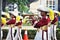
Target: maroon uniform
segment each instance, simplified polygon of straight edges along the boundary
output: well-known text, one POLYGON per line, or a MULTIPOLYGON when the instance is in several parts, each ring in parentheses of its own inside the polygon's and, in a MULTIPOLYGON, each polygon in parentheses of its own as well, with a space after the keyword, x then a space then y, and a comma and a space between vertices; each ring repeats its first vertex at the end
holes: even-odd
POLYGON ((15 24, 16 20, 17 19, 13 18, 6 23, 7 25, 14 24, 15 24))
POLYGON ((41 20, 40 18, 40 21, 33 27, 38 28, 39 28, 43 26, 48 24, 48 18, 47 20, 46 16, 43 16, 41 20))
POLYGON ((22 19, 20 22, 16 23, 16 25, 14 26, 22 25, 22 19))
POLYGON ((51 24, 53 24, 59 20, 57 19, 59 18, 55 17, 51 24))
POLYGON ((48 24, 50 22, 50 18, 48 18, 48 24))

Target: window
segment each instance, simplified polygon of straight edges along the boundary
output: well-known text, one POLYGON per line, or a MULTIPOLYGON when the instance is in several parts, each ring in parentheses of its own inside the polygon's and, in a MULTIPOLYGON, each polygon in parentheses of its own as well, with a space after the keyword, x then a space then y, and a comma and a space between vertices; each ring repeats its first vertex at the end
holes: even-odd
POLYGON ((52 7, 55 8, 55 6, 52 7))
POLYGON ((47 0, 46 4, 48 5, 48 0, 47 0))
POLYGON ((52 8, 52 6, 48 6, 51 8, 52 8))
POLYGON ((9 11, 14 11, 14 4, 9 4, 9 11))
POLYGON ((49 4, 52 5, 52 1, 51 0, 49 4))
POLYGON ((55 1, 53 1, 53 5, 55 5, 55 1))
POLYGON ((55 10, 54 8, 53 10, 55 10))

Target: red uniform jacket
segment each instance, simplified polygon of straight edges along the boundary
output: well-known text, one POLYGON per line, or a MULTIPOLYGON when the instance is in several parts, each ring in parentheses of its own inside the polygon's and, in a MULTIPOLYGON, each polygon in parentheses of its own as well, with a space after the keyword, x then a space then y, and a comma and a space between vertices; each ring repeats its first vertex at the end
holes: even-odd
POLYGON ((50 22, 50 18, 46 18, 48 19, 48 24, 50 22))
POLYGON ((43 26, 48 24, 48 18, 47 20, 46 16, 43 16, 38 23, 33 27, 38 28, 39 28, 43 26))
POLYGON ((6 23, 7 25, 14 24, 15 24, 16 20, 17 19, 13 18, 6 23))
POLYGON ((58 17, 55 17, 51 24, 53 24, 58 21, 58 17))
POLYGON ((22 25, 22 21, 21 21, 17 23, 16 24, 15 26, 22 25))

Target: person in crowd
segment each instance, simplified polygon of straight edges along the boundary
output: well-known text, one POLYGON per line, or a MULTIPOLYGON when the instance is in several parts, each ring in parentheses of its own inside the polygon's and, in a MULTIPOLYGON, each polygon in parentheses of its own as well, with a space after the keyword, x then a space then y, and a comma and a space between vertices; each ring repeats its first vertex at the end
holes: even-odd
POLYGON ((50 28, 51 30, 50 24, 51 26, 51 21, 49 17, 49 14, 47 15, 48 19, 48 40, 51 40, 51 31, 50 28))
POLYGON ((49 10, 45 7, 41 6, 37 9, 40 13, 41 11, 41 19, 35 24, 34 28, 39 28, 40 29, 38 33, 37 31, 37 33, 34 40, 48 40, 48 35, 47 31, 48 27, 47 28, 48 22, 47 13, 49 13, 49 10), (40 35, 40 36, 39 37, 39 35, 40 35))
POLYGON ((56 30, 58 22, 58 14, 59 12, 54 10, 54 19, 51 23, 51 35, 53 39, 53 40, 57 40, 56 34, 56 30))
MULTIPOLYGON (((1 27, 5 27, 6 23, 7 15, 6 17, 5 12, 2 12, 1 19, 1 27)), ((1 40, 3 36, 3 32, 1 28, 1 40)))
POLYGON ((10 15, 10 20, 8 20, 6 24, 8 25, 9 29, 9 30, 6 40, 14 40, 14 26, 16 22, 16 19, 17 13, 13 14, 15 13, 9 13, 10 15))
MULTIPOLYGON (((18 40, 22 40, 21 30, 22 28, 22 21, 23 17, 18 15, 19 17, 20 22, 19 20, 15 25, 16 27, 17 25, 17 31, 14 39, 16 40, 20 39, 18 40)), ((17 20, 16 19, 16 21, 17 21, 17 20)))

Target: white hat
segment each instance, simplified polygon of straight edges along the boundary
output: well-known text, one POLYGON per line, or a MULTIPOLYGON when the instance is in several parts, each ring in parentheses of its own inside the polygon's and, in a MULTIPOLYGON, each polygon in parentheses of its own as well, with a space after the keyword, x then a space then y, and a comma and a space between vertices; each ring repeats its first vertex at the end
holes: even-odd
POLYGON ((24 17, 20 16, 21 19, 24 19, 22 18, 24 17))
POLYGON ((19 16, 17 15, 19 14, 13 11, 10 11, 12 12, 8 12, 15 16, 19 16))
POLYGON ((2 12, 1 15, 6 15, 6 13, 4 12, 2 12))
POLYGON ((47 7, 39 6, 37 10, 40 11, 49 12, 48 8, 47 7))
POLYGON ((57 13, 58 15, 59 12, 55 10, 54 9, 54 13, 57 13))

